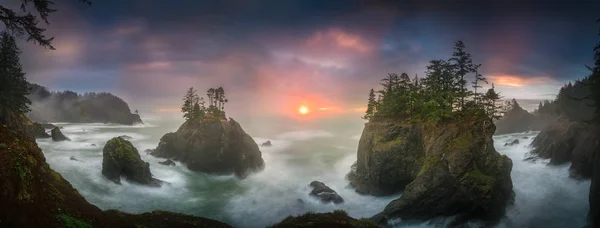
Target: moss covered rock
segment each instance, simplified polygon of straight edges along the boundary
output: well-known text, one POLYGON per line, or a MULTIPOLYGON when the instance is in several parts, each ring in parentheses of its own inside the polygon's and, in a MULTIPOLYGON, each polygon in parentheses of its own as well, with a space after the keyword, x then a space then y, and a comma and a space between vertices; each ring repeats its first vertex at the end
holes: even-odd
POLYGON ((427 220, 439 216, 457 216, 454 224, 462 224, 471 219, 481 219, 495 224, 504 215, 506 206, 513 202, 514 195, 511 177, 512 161, 507 157, 498 153, 494 148, 492 137, 495 131, 495 127, 491 120, 484 116, 474 116, 455 122, 434 124, 430 123, 403 124, 393 123, 368 123, 359 144, 358 158, 355 171, 348 176, 356 187, 356 177, 362 177, 372 186, 388 186, 389 192, 404 190, 401 197, 387 205, 384 211, 372 218, 382 224, 394 218, 427 220), (388 171, 392 176, 386 177, 388 171))
POLYGON ((407 184, 413 181, 421 168, 425 156, 424 151, 421 126, 390 122, 375 122, 366 124, 359 142, 357 157, 357 161, 353 166, 351 171, 347 176, 351 184, 358 193, 377 195, 389 195, 403 190, 407 184))
POLYGON ((51 136, 53 141, 70 141, 70 139, 63 134, 58 127, 56 127, 51 130, 51 136))
POLYGON ((122 175, 128 180, 140 184, 154 186, 160 186, 161 181, 153 178, 149 168, 149 163, 143 161, 140 156, 136 148, 131 143, 121 137, 115 137, 107 142, 103 149, 103 154, 102 173, 106 178, 120 185, 121 177, 122 175))
POLYGON ((176 160, 186 164, 187 168, 194 171, 216 174, 226 175, 233 174, 240 178, 245 178, 251 172, 262 170, 264 167, 264 163, 261 153, 257 144, 242 128, 239 123, 230 118, 229 121, 211 116, 207 116, 201 119, 193 119, 187 120, 175 133, 167 133, 162 137, 158 146, 151 154, 155 156, 176 160))
POLYGON ((374 222, 367 219, 356 219, 349 217, 345 211, 338 210, 330 213, 307 213, 296 217, 290 216, 278 223, 269 227, 276 228, 317 227, 329 227, 352 228, 376 228, 379 226, 374 222))
POLYGON ((49 138, 51 137, 46 131, 42 124, 36 122, 28 125, 29 130, 34 138, 49 138))

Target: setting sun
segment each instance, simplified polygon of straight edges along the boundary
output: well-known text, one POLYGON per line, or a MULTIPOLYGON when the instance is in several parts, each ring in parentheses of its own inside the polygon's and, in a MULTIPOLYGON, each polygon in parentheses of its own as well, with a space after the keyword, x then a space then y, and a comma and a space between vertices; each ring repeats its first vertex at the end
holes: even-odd
POLYGON ((300 106, 300 108, 298 110, 300 114, 304 115, 308 114, 309 110, 306 106, 300 106))

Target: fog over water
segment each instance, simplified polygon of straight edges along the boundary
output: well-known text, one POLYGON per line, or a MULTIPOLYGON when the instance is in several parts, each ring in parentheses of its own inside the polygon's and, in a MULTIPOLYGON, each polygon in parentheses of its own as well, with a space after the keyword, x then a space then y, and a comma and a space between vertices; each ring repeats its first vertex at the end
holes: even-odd
MULTIPOLYGON (((349 187, 345 176, 356 159, 356 151, 363 124, 356 118, 352 120, 339 119, 334 121, 314 122, 307 124, 292 121, 288 124, 274 123, 267 125, 249 121, 239 120, 241 125, 259 144, 270 139, 273 147, 260 147, 266 165, 266 169, 241 181, 232 176, 214 176, 190 171, 179 162, 176 167, 157 164, 162 159, 147 155, 143 150, 156 148, 162 134, 176 130, 183 121, 179 116, 156 116, 144 118, 145 125, 128 126, 111 124, 79 124, 57 123, 72 141, 56 142, 46 139, 37 140, 52 168, 61 174, 89 201, 102 209, 117 209, 134 213, 161 210, 173 211, 216 219, 238 227, 264 227, 291 215, 298 215, 309 211, 327 212, 339 209, 345 210, 353 217, 369 217, 383 210, 388 203, 401 195, 385 197, 361 196, 349 187), (140 186, 123 181, 119 186, 101 176, 102 148, 110 138, 125 135, 132 137, 131 141, 138 150, 143 160, 149 162, 154 177, 170 183, 158 188, 140 186), (339 205, 323 204, 308 195, 311 190, 308 185, 313 180, 322 181, 344 197, 345 203, 339 205), (72 155, 80 161, 69 160, 72 155)), ((568 164, 563 166, 548 166, 545 160, 534 162, 522 161, 529 149, 528 145, 537 132, 494 136, 496 150, 513 160, 512 178, 516 195, 514 205, 508 209, 507 216, 497 227, 583 227, 588 208, 589 181, 580 181, 568 178, 568 164), (505 147, 504 143, 517 139, 522 142, 517 146, 505 147)), ((416 223, 399 222, 396 227, 420 227, 443 226, 446 221, 440 220, 416 223)))

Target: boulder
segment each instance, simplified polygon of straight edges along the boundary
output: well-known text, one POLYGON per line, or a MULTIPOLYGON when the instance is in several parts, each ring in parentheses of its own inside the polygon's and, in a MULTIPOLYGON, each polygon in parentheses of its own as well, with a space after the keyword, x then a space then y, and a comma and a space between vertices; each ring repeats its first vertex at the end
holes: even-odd
POLYGON ((29 130, 34 138, 50 138, 51 136, 46 132, 44 126, 43 128, 42 124, 36 122, 29 125, 28 126, 29 130))
POLYGON ((310 185, 313 189, 309 194, 309 195, 314 197, 319 198, 322 203, 329 203, 333 202, 335 204, 339 204, 344 202, 343 198, 339 196, 336 192, 327 186, 323 183, 318 181, 314 181, 310 183, 310 185))
POLYGON ((161 139, 157 148, 151 154, 157 157, 167 158, 183 162, 189 170, 220 175, 225 175, 234 174, 239 178, 244 178, 253 172, 262 170, 264 167, 264 162, 258 146, 254 140, 243 130, 239 123, 232 119, 227 120, 209 115, 202 118, 198 118, 187 120, 176 132, 165 134, 161 139))
POLYGON ((158 162, 159 164, 167 166, 176 166, 176 163, 170 159, 167 159, 167 160, 160 162, 158 162))
POLYGON ((81 161, 79 160, 74 156, 70 156, 70 160, 75 161, 81 161))
POLYGON ((404 190, 402 196, 388 204, 382 212, 371 218, 382 225, 395 218, 427 220, 440 216, 456 216, 453 225, 464 225, 467 221, 480 219, 494 224, 504 216, 506 207, 514 201, 514 195, 511 177, 512 161, 507 156, 499 154, 494 148, 492 137, 495 131, 495 126, 489 118, 483 115, 478 115, 460 122, 440 123, 417 123, 413 124, 384 121, 367 123, 360 140, 356 166, 352 172, 348 175, 353 186, 358 186, 369 190, 374 189, 381 190, 383 185, 388 193, 404 190), (389 173, 391 177, 385 175, 389 173))
POLYGON ((513 140, 513 141, 509 143, 505 143, 504 146, 512 146, 517 145, 521 142, 517 139, 513 140))
POLYGON ((272 146, 272 144, 270 140, 267 141, 261 144, 261 147, 268 147, 272 146))
POLYGON ((155 186, 157 187, 161 185, 161 181, 152 177, 149 167, 149 163, 143 161, 140 156, 136 148, 128 141, 120 137, 115 137, 107 142, 103 149, 103 153, 102 174, 110 180, 118 184, 121 184, 121 176, 124 176, 129 181, 144 185, 155 186))
POLYGON ((70 141, 70 139, 63 134, 58 127, 56 127, 51 130, 51 136, 53 141, 70 141))
POLYGON ((58 127, 54 125, 49 123, 42 123, 41 126, 45 129, 52 129, 56 127, 58 127))

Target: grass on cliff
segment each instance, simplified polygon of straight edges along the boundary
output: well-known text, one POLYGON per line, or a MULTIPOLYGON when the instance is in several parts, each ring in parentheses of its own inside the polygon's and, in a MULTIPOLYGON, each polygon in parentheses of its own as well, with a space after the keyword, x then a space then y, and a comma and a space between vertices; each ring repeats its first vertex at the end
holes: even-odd
POLYGON ((92 226, 87 222, 77 219, 65 214, 60 214, 56 216, 57 218, 61 223, 63 228, 92 228, 92 226))

